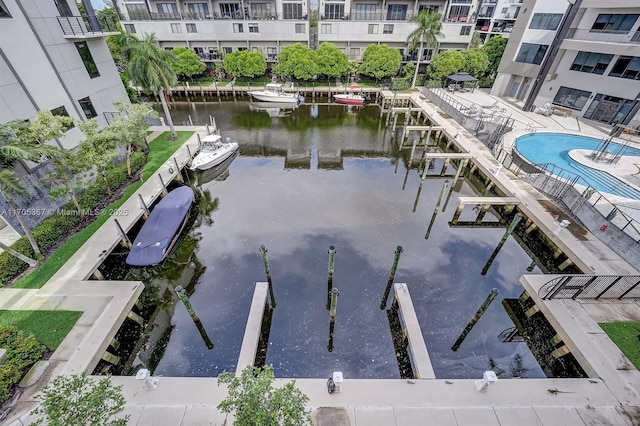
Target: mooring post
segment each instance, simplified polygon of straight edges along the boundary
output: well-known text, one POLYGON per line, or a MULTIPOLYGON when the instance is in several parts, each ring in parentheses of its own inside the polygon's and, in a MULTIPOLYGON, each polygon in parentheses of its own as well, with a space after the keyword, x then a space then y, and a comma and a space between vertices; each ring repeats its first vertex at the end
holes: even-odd
POLYGON ((443 163, 443 165, 440 174, 441 177, 444 177, 446 173, 447 168, 450 162, 450 158, 446 158, 443 163))
POLYGON ((480 275, 486 275, 487 272, 497 255, 501 249, 505 242, 514 230, 522 218, 522 213, 516 213, 513 219, 496 248, 485 265, 480 275))
POLYGON ((192 118, 191 115, 188 115, 188 118, 190 126, 193 126, 192 118))
POLYGON ((441 191, 434 209, 431 220, 428 227, 424 238, 428 240, 433 225, 435 221, 442 199, 446 191, 449 184, 449 180, 445 180, 442 187, 441 191))
POLYGON ((330 296, 330 324, 334 324, 335 322, 336 313, 337 307, 337 297, 339 296, 339 292, 337 288, 332 288, 330 296))
POLYGON ((176 158, 175 156, 173 157, 172 157, 174 164, 176 168, 176 179, 180 182, 184 182, 184 180, 181 173, 181 168, 180 168, 176 158))
POLYGON ((333 352, 334 346, 334 327, 335 323, 334 322, 330 322, 329 336, 328 347, 327 345, 328 352, 333 352))
MULTIPOLYGON (((450 187, 442 209, 443 212, 445 212, 446 208, 451 197, 454 189, 466 164, 468 160, 466 159, 461 159, 458 165, 458 167, 454 178, 450 187)), ((456 217, 456 222, 453 223, 457 223, 457 219, 456 217)))
POLYGON ((405 177, 404 178, 402 188, 403 192, 405 190, 408 178, 409 173, 410 171, 410 167, 406 167, 405 177))
POLYGON ((412 213, 415 213, 418 204, 424 181, 424 180, 421 179, 419 185, 414 203, 412 213))
POLYGON ((326 309, 329 310, 330 308, 330 302, 332 290, 333 277, 334 269, 334 260, 336 251, 335 246, 331 245, 328 250, 329 258, 328 271, 327 300, 326 309))
POLYGON ((383 310, 386 308, 388 297, 394 280, 395 274, 399 260, 400 256, 403 251, 403 247, 399 245, 396 249, 394 253, 394 259, 387 283, 383 297, 381 302, 380 309, 383 310))
POLYGON ((161 185, 162 189, 162 193, 161 196, 163 197, 167 195, 168 193, 167 188, 162 177, 160 173, 158 175, 161 185))
POLYGON ((455 211, 451 221, 452 224, 455 225, 457 224, 460 216, 464 207, 464 205, 463 204, 459 204, 455 211))
POLYGON ((141 194, 138 194, 139 200, 141 204, 141 206, 144 212, 143 217, 143 218, 145 221, 148 217, 150 213, 148 207, 144 201, 144 200, 141 194))
POLYGON ((463 331, 455 342, 451 349, 455 352, 460 346, 464 340, 471 330, 479 320, 491 303, 497 296, 499 292, 494 287, 483 303, 469 322, 463 331))
POLYGON ((259 249, 262 254, 263 261, 270 295, 271 305, 272 308, 275 308, 276 306, 272 281, 269 264, 267 252, 268 252, 267 248, 262 244, 259 249))
POLYGON ((188 144, 187 143, 186 148, 188 153, 189 159, 189 161, 191 161, 193 157, 192 153, 188 144))
POLYGON ((393 119, 392 132, 394 132, 395 133, 397 125, 398 118, 398 114, 395 112, 393 112, 392 115, 393 115, 393 119))
POLYGON ((403 149, 405 141, 406 134, 407 134, 406 130, 406 126, 405 125, 402 129, 402 132, 399 147, 400 150, 403 149))
POLYGON ((200 150, 202 146, 202 142, 199 134, 197 133, 196 132, 197 140, 197 151, 201 151, 200 150))
POLYGON ((416 146, 418 142, 419 141, 414 139, 410 155, 408 167, 410 168, 412 165, 413 158, 415 154, 416 146))
POLYGON ((185 289, 181 286, 175 287, 175 291, 178 296, 183 303, 187 311, 190 315, 192 319, 199 331, 204 342, 208 349, 213 349, 214 345, 209 338, 202 324, 191 303, 189 299, 185 289))
POLYGON ((117 219, 114 218, 114 222, 120 234, 122 239, 121 241, 121 245, 125 247, 130 249, 132 246, 132 244, 126 233, 121 226, 117 219))

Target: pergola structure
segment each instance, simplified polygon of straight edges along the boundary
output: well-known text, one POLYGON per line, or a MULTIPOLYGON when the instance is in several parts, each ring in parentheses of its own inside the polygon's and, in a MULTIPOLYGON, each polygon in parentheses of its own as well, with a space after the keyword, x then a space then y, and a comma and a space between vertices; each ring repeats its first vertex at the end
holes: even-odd
POLYGON ((469 74, 465 72, 458 72, 458 73, 447 76, 447 83, 452 82, 448 86, 451 91, 455 92, 455 90, 460 90, 464 89, 465 83, 473 82, 473 86, 471 88, 472 92, 476 87, 478 79, 469 74))

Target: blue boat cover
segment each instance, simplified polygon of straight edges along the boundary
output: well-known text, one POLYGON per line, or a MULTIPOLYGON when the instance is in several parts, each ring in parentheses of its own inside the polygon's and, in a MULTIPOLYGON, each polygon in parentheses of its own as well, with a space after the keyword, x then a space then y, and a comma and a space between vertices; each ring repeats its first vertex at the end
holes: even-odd
POLYGON ((147 219, 135 240, 126 260, 127 264, 135 266, 144 266, 155 265, 162 262, 168 254, 168 250, 177 236, 194 200, 194 192, 190 187, 184 186, 175 189, 168 193, 154 208, 147 219))

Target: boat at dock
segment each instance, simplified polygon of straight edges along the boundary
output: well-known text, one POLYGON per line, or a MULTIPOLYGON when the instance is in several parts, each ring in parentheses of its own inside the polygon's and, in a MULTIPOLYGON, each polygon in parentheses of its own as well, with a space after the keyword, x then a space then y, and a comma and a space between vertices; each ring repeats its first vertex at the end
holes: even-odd
POLYGON ((257 100, 265 102, 275 102, 297 104, 304 101, 304 97, 300 94, 284 92, 282 84, 276 83, 270 83, 265 85, 264 90, 248 91, 247 93, 257 100))
POLYGON ((170 192, 155 206, 138 234, 126 259, 126 264, 134 266, 149 266, 156 265, 162 262, 169 256, 186 224, 191 206, 194 201, 194 192, 190 187, 184 186, 175 189, 170 192))
POLYGON ((193 171, 200 171, 209 169, 222 163, 240 149, 239 148, 239 144, 227 137, 223 143, 221 135, 213 134, 204 137, 201 139, 202 147, 200 152, 194 157, 189 166, 189 169, 193 171))
POLYGON ((352 85, 349 92, 340 94, 334 94, 333 96, 335 101, 338 103, 350 105, 363 105, 367 97, 361 93, 355 93, 356 90, 361 90, 361 87, 356 85, 352 85))

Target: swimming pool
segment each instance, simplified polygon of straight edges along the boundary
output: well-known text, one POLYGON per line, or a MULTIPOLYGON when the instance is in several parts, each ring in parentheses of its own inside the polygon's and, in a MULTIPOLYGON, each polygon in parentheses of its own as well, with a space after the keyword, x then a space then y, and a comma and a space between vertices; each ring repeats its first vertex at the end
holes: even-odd
MULTIPOLYGON (((569 151, 578 149, 595 150, 602 143, 600 139, 578 135, 554 133, 537 133, 522 136, 516 139, 515 145, 519 153, 523 155, 526 159, 535 164, 554 164, 563 169, 578 175, 587 183, 597 190, 622 197, 636 199, 640 199, 640 192, 607 172, 597 170, 574 161, 569 155, 569 151)), ((640 150, 627 147, 621 153, 626 156, 640 156, 640 150)), ((609 147, 609 152, 616 152, 622 145, 612 142, 609 147)))

